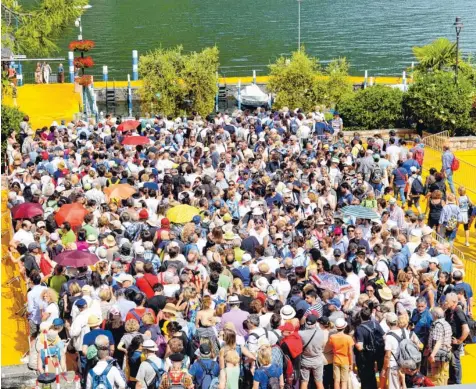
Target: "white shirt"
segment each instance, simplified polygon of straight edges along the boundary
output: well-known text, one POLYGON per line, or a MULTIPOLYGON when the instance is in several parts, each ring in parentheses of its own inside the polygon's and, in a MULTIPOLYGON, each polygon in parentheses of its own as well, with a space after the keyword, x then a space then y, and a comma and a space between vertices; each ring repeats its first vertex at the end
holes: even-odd
POLYGON ((35 242, 33 234, 31 231, 27 231, 22 228, 16 232, 13 237, 13 240, 17 242, 25 244, 26 248, 31 243, 35 242))
POLYGON ((50 303, 44 311, 50 314, 47 320, 46 319, 47 324, 48 322, 51 326, 54 319, 59 318, 59 309, 57 304, 55 303, 50 303))
POLYGON ((390 163, 394 166, 398 166, 397 165, 400 155, 400 147, 399 147, 395 145, 392 145, 387 148, 387 154, 389 155, 389 159, 390 163))
POLYGON ((276 292, 280 298, 281 301, 285 302, 291 290, 291 286, 288 280, 274 280, 272 284, 273 287, 275 288, 276 292))
POLYGON ((267 313, 260 316, 259 318, 260 322, 260 326, 261 328, 265 328, 268 330, 270 330, 270 320, 274 312, 267 312, 267 313))
POLYGON ((351 307, 355 306, 358 300, 360 293, 360 278, 353 272, 351 272, 351 273, 347 275, 346 280, 352 287, 354 295, 352 302, 350 306, 351 307))
POLYGON ((418 270, 422 270, 427 268, 429 264, 429 260, 432 259, 430 255, 426 253, 422 256, 415 252, 411 256, 409 261, 409 265, 416 268, 418 270))
MULTIPOLYGON (((393 330, 388 331, 385 337, 385 351, 391 351, 390 363, 390 367, 394 367, 398 366, 398 365, 394 357, 396 355, 399 345, 399 341, 393 336, 388 334, 392 333, 395 333, 399 338, 403 338, 402 331, 404 330, 400 329, 395 329, 393 330)), ((408 339, 410 336, 408 330, 405 330, 405 334, 408 339)))
MULTIPOLYGON (((121 389, 126 387, 126 384, 119 371, 115 366, 112 366, 107 375, 107 378, 113 389, 121 389)), ((102 374, 108 365, 108 361, 100 360, 96 365, 93 369, 92 369, 94 373, 98 375, 102 374)), ((92 389, 92 381, 91 376, 88 372, 86 385, 86 389, 92 389)))

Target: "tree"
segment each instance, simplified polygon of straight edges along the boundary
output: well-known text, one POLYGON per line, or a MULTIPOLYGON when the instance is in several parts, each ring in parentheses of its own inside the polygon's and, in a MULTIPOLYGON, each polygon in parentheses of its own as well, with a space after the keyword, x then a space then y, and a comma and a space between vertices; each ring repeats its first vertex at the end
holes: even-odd
POLYGON ((83 13, 83 7, 88 3, 87 0, 41 0, 36 7, 30 10, 26 11, 13 0, 6 0, 2 2, 6 9, 1 11, 8 14, 8 23, 2 22, 2 47, 8 47, 15 53, 25 54, 31 56, 46 56, 58 50, 55 40, 61 36, 74 22, 83 13))
POLYGON ((143 79, 143 84, 139 91, 144 108, 148 110, 151 106, 166 115, 175 115, 190 111, 198 111, 203 117, 213 111, 214 101, 217 90, 216 74, 218 70, 218 48, 207 48, 198 53, 182 54, 182 46, 172 49, 165 50, 160 48, 140 57, 139 70, 143 79))
POLYGON ((277 109, 286 106, 291 109, 300 108, 306 111, 313 109, 317 101, 316 91, 318 91, 317 77, 320 73, 320 66, 318 60, 307 55, 303 47, 301 50, 292 53, 291 60, 284 57, 277 58, 276 63, 269 65, 270 71, 269 79, 267 87, 270 92, 275 94, 275 105, 277 109))
POLYGON ((324 73, 326 77, 318 77, 317 88, 315 92, 320 104, 323 104, 328 107, 333 107, 341 102, 345 98, 353 93, 353 87, 352 83, 349 79, 349 65, 345 57, 343 58, 333 59, 326 68, 324 73))
POLYGON ((471 121, 470 114, 475 93, 475 91, 470 81, 464 77, 460 77, 456 85, 453 74, 449 72, 438 71, 433 73, 421 74, 409 88, 408 92, 404 95, 404 110, 409 118, 431 132, 438 132, 448 130, 454 135, 459 135, 471 131, 471 121))
POLYGON ((6 149, 6 141, 12 130, 18 130, 19 126, 22 121, 25 114, 15 107, 8 106, 1 104, 1 134, 2 140, 1 144, 2 156, 6 149))
POLYGON ((358 127, 364 129, 393 128, 397 127, 403 120, 403 113, 402 106, 403 92, 398 89, 394 89, 386 86, 377 85, 360 90, 355 93, 346 96, 337 107, 344 121, 345 128, 354 127, 358 127))

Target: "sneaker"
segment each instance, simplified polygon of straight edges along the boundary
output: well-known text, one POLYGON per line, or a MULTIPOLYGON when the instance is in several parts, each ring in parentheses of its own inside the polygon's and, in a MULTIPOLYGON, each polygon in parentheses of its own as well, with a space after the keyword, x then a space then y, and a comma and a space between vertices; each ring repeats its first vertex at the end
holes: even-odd
POLYGON ((466 247, 470 247, 470 243, 468 242, 466 242, 465 245, 466 247))

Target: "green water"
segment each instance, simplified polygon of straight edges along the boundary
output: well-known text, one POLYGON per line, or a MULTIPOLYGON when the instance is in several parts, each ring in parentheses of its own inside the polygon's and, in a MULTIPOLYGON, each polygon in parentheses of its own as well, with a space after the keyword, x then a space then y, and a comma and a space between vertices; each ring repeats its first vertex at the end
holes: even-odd
MULTIPOLYGON (((187 52, 216 44, 220 50, 220 63, 224 66, 223 72, 229 75, 250 75, 253 68, 258 69, 258 75, 264 73, 265 68, 257 65, 267 65, 281 55, 287 55, 297 48, 297 36, 298 4, 295 0, 90 0, 92 7, 83 14, 83 38, 96 40, 97 46, 91 53, 96 63, 92 73, 102 75, 102 65, 108 65, 110 78, 125 79, 127 73, 132 71, 132 50, 139 50, 139 55, 155 47, 161 46, 166 48, 181 44, 187 52)), ((357 75, 368 69, 370 75, 399 75, 413 60, 411 46, 423 45, 442 35, 455 40, 454 20, 457 15, 463 18, 464 26, 461 36, 461 47, 465 54, 476 53, 476 0, 301 0, 301 41, 309 52, 324 62, 336 57, 347 57, 351 64, 351 73, 357 75)), ((67 58, 67 44, 77 37, 78 29, 73 26, 60 42, 61 51, 59 55, 67 58)))

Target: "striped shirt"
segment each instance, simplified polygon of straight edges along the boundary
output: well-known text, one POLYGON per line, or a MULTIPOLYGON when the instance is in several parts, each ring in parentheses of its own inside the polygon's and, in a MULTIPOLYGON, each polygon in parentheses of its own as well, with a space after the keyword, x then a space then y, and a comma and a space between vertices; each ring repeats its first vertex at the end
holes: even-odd
POLYGON ((317 299, 315 304, 311 306, 305 311, 304 316, 306 318, 311 315, 315 315, 318 318, 322 317, 323 313, 323 307, 322 303, 320 299, 317 299))

